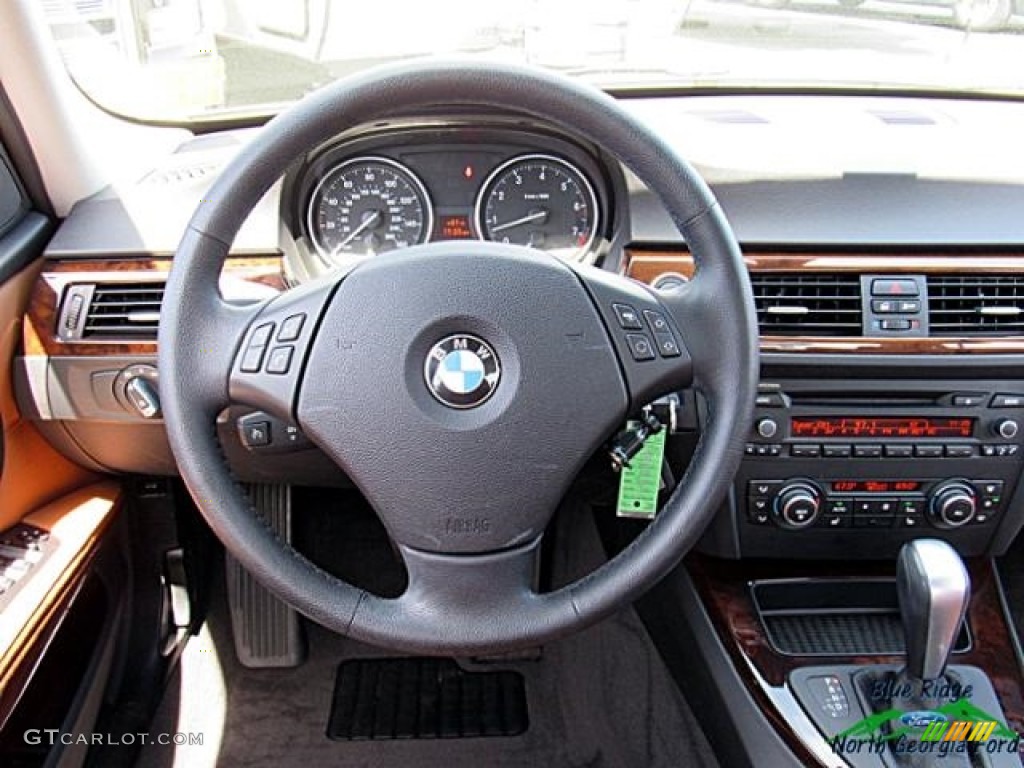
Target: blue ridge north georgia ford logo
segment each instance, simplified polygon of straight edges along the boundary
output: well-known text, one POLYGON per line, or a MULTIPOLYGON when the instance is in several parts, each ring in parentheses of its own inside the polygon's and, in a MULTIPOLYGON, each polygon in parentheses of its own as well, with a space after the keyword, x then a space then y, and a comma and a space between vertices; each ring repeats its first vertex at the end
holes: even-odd
POLYGON ((465 333, 444 338, 433 346, 427 357, 424 370, 427 387, 440 402, 453 408, 464 409, 475 407, 486 401, 494 393, 500 378, 500 365, 493 349, 480 338, 465 333))

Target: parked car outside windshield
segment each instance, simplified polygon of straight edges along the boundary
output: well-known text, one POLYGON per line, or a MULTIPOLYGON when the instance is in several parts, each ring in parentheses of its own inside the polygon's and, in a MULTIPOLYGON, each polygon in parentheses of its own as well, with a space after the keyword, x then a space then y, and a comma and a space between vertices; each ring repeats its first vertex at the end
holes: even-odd
POLYGON ((815 89, 1024 95, 1024 50, 1024 20, 1018 14, 1024 0, 774 0, 513 0, 505 2, 395 0, 389 3, 353 3, 348 0, 280 0, 46 0, 43 11, 76 81, 93 99, 109 109, 142 119, 184 121, 271 113, 333 79, 383 62, 437 54, 534 63, 611 88, 815 89))

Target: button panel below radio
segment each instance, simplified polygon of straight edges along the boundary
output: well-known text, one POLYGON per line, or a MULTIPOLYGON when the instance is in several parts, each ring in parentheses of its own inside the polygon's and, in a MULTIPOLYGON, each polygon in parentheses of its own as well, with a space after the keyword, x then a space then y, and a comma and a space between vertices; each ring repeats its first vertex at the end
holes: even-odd
POLYGON ((746 522, 756 526, 775 526, 785 530, 860 529, 869 530, 931 528, 951 530, 966 526, 980 526, 993 522, 1004 507, 1004 482, 999 480, 846 480, 816 481, 803 478, 786 480, 750 480, 747 485, 746 522))

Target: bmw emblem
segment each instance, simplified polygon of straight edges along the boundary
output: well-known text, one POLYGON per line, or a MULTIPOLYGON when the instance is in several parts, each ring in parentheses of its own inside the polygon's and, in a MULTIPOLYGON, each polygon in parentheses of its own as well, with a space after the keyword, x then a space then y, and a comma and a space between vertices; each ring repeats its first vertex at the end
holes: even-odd
POLYGON ((426 384, 433 395, 442 403, 453 408, 466 409, 481 405, 492 395, 500 380, 500 365, 494 350, 480 338, 465 333, 444 338, 433 346, 427 357, 424 370, 426 384))

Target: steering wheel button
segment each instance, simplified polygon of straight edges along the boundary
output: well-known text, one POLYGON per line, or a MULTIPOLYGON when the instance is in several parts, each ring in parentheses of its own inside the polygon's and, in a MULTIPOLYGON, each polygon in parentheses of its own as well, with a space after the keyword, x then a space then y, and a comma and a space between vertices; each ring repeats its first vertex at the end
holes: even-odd
POLYGON ((637 311, 631 306, 624 304, 613 304, 613 308, 621 328, 625 330, 642 330, 643 326, 637 311))
POLYGON ((255 329, 251 337, 248 345, 249 349, 265 347, 269 342, 274 329, 274 323, 265 323, 255 329))
POLYGON ((663 315, 657 312, 645 310, 644 315, 650 327, 656 334, 661 333, 666 333, 670 332, 670 328, 663 315))
POLYGON ((266 368, 267 373, 274 374, 286 374, 289 370, 294 350, 293 346, 281 346, 273 349, 269 357, 266 368))
POLYGON ((241 436, 243 444, 249 448, 266 446, 271 443, 271 429, 269 421, 254 421, 241 423, 241 436))
POLYGON ((626 339, 633 357, 637 361, 645 361, 652 360, 656 357, 652 343, 645 335, 639 334, 627 334, 626 339))
POLYGON ((241 371, 248 373, 257 373, 261 368, 266 350, 265 346, 255 347, 251 345, 245 350, 240 366, 241 371))
POLYGON ((295 341, 299 338, 305 319, 305 314, 298 314, 290 316, 283 321, 280 327, 277 340, 281 342, 295 341))
POLYGON ((655 336, 659 352, 663 358, 676 357, 681 354, 677 343, 671 332, 665 332, 663 333, 656 333, 655 336))

